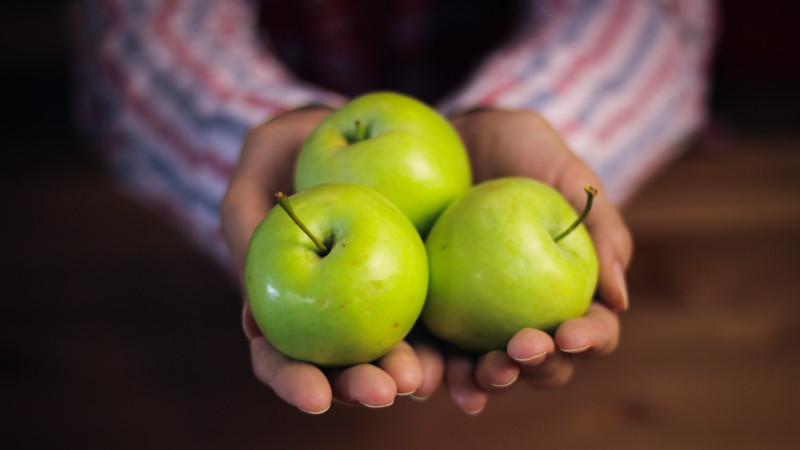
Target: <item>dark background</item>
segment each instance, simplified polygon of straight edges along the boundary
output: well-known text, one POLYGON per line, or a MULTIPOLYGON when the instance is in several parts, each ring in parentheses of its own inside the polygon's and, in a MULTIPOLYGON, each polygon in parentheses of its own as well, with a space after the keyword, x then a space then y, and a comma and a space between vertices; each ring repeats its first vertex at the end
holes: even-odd
POLYGON ((69 113, 70 87, 62 1, 5 1, 0 8, 0 181, 2 302, 0 306, 0 440, 17 448, 346 448, 533 448, 794 448, 800 436, 800 351, 800 276, 800 114, 800 36, 794 2, 722 1, 723 32, 714 66, 713 121, 687 153, 647 185, 624 210, 638 245, 630 276, 632 310, 623 315, 623 344, 613 356, 581 365, 572 383, 565 389, 543 392, 517 386, 491 399, 488 409, 476 419, 461 413, 442 390, 424 405, 400 398, 391 409, 372 411, 336 406, 323 417, 308 417, 285 405, 251 376, 246 342, 240 332, 239 301, 227 278, 185 242, 178 232, 113 188, 100 164, 72 132, 69 113))

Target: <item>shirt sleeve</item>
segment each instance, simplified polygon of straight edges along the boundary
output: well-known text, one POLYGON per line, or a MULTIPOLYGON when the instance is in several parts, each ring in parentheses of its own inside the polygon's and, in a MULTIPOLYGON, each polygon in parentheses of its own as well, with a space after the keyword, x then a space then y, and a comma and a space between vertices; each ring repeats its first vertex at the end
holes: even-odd
POLYGON ((612 201, 619 203, 626 199, 646 177, 681 150, 683 142, 702 125, 707 115, 708 67, 716 31, 715 3, 710 0, 641 1, 637 0, 556 0, 542 3, 533 10, 517 37, 486 59, 468 83, 439 105, 442 111, 449 114, 479 106, 536 111, 549 120, 571 148, 599 174, 612 201))
POLYGON ((73 2, 71 10, 73 41, 75 47, 76 115, 81 129, 94 139, 122 187, 173 221, 220 264, 229 268, 228 253, 221 236, 219 220, 219 207, 237 159, 243 137, 249 129, 284 111, 310 104, 321 103, 336 106, 345 101, 340 96, 299 82, 271 55, 263 37, 257 31, 255 2, 236 0, 201 2, 190 0, 87 0, 73 2))

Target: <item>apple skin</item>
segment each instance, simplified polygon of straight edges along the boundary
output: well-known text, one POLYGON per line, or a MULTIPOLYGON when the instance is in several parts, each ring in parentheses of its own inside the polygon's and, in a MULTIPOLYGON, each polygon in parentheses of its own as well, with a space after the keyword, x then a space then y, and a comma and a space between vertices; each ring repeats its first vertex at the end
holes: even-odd
POLYGON ((466 350, 473 351, 505 350, 508 342, 518 331, 527 327, 550 331, 565 320, 583 315, 591 301, 598 280, 598 263, 592 240, 582 224, 557 243, 552 240, 579 216, 559 193, 545 184, 527 178, 504 178, 483 183, 474 187, 448 207, 433 227, 426 241, 430 273, 429 292, 422 318, 427 327, 436 335, 466 350))
POLYGON ((244 267, 246 293, 254 318, 267 339, 285 355, 322 366, 342 366, 368 362, 385 354, 404 338, 418 318, 425 300, 428 278, 427 260, 423 242, 410 221, 391 203, 371 188, 351 184, 329 183, 289 196, 290 204, 299 218, 330 250, 326 256, 320 256, 317 247, 280 206, 274 207, 253 233, 244 267))
POLYGON ((379 92, 363 95, 353 100, 323 120, 309 137, 300 152, 295 169, 295 186, 298 191, 327 182, 345 182, 361 184, 374 188, 398 207, 424 237, 442 210, 471 186, 471 172, 468 155, 458 134, 442 116, 425 104, 407 96, 389 92, 379 92), (357 120, 366 130, 365 140, 357 140, 357 120))

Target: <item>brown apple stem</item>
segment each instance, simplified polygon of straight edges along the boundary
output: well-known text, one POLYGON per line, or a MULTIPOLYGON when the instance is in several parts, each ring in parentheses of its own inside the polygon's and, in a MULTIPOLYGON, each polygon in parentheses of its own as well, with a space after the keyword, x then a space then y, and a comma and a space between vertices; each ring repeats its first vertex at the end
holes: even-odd
POLYGON ((359 142, 365 140, 367 132, 366 128, 360 120, 356 120, 355 123, 356 129, 355 138, 356 136, 356 141, 359 142))
POLYGON ((315 244, 322 253, 327 253, 328 249, 305 225, 296 215, 287 197, 281 192, 279 192, 274 195, 278 203, 286 212, 290 217, 315 244))
POLYGON ((597 190, 589 185, 585 185, 584 189, 587 195, 587 200, 585 206, 583 210, 576 220, 566 229, 553 239, 557 242, 568 235, 584 221, 588 214, 591 209, 594 197, 597 195, 597 190))

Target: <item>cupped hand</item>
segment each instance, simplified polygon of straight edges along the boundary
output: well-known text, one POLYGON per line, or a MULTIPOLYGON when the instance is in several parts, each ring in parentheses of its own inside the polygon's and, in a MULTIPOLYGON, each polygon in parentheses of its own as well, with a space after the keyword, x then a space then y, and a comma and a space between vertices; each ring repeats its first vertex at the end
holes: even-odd
MULTIPOLYGON (((440 383, 444 360, 435 345, 420 344, 414 347, 403 341, 374 364, 364 364, 333 370, 324 370, 314 365, 288 358, 270 344, 258 328, 245 300, 243 311, 243 325, 250 342, 252 364, 255 375, 285 401, 305 412, 315 414, 327 411, 334 400, 346 404, 382 407, 391 405, 397 395, 417 394, 424 397, 432 394, 440 383)), ((273 194, 279 191, 291 192, 294 165, 299 150, 311 132, 332 110, 324 107, 312 107, 286 113, 252 130, 245 140, 238 163, 221 206, 221 219, 223 232, 237 272, 242 283, 248 245, 254 230, 274 205, 273 194)))
POLYGON ((603 186, 595 173, 571 151, 553 128, 540 116, 532 112, 479 109, 453 118, 452 123, 461 136, 469 152, 476 183, 495 178, 514 176, 535 178, 555 188, 580 212, 585 202, 584 185, 591 185, 600 191, 585 224, 595 244, 600 266, 596 300, 592 303, 584 316, 564 322, 552 335, 535 329, 522 329, 510 340, 505 351, 493 351, 476 357, 452 349, 447 355, 444 380, 454 400, 467 412, 476 413, 484 409, 489 393, 512 385, 519 377, 535 387, 545 388, 563 386, 573 374, 575 359, 585 359, 609 353, 616 348, 619 338, 619 323, 616 311, 627 310, 629 301, 624 275, 632 256, 632 238, 620 214, 604 194, 603 186))
MULTIPOLYGON (((601 191, 585 224, 594 239, 600 261, 599 300, 593 303, 585 316, 565 322, 552 336, 538 330, 522 329, 509 343, 506 351, 489 352, 477 358, 452 349, 447 352, 446 364, 437 343, 429 339, 417 339, 413 347, 404 341, 376 363, 325 371, 313 365, 288 358, 275 349, 260 332, 245 301, 243 313, 244 329, 250 341, 253 368, 256 376, 287 402, 308 413, 326 412, 332 401, 376 407, 392 405, 396 395, 411 394, 418 398, 430 397, 443 380, 458 404, 468 412, 479 412, 486 404, 488 393, 512 385, 520 376, 535 387, 554 387, 566 383, 573 371, 574 359, 610 353, 617 346, 620 325, 614 311, 626 309, 628 302, 624 276, 632 251, 631 238, 619 214, 602 193, 604 189, 595 174, 570 151, 552 128, 539 116, 532 113, 482 110, 454 118, 453 123, 470 151, 476 182, 504 176, 527 176, 541 180, 555 187, 579 210, 584 200, 583 185, 590 184, 601 191)), ((297 153, 308 135, 332 110, 316 107, 284 114, 253 130, 248 136, 221 208, 223 231, 238 274, 242 275, 249 241, 255 228, 273 206, 272 193, 291 190, 293 168, 297 153)))

